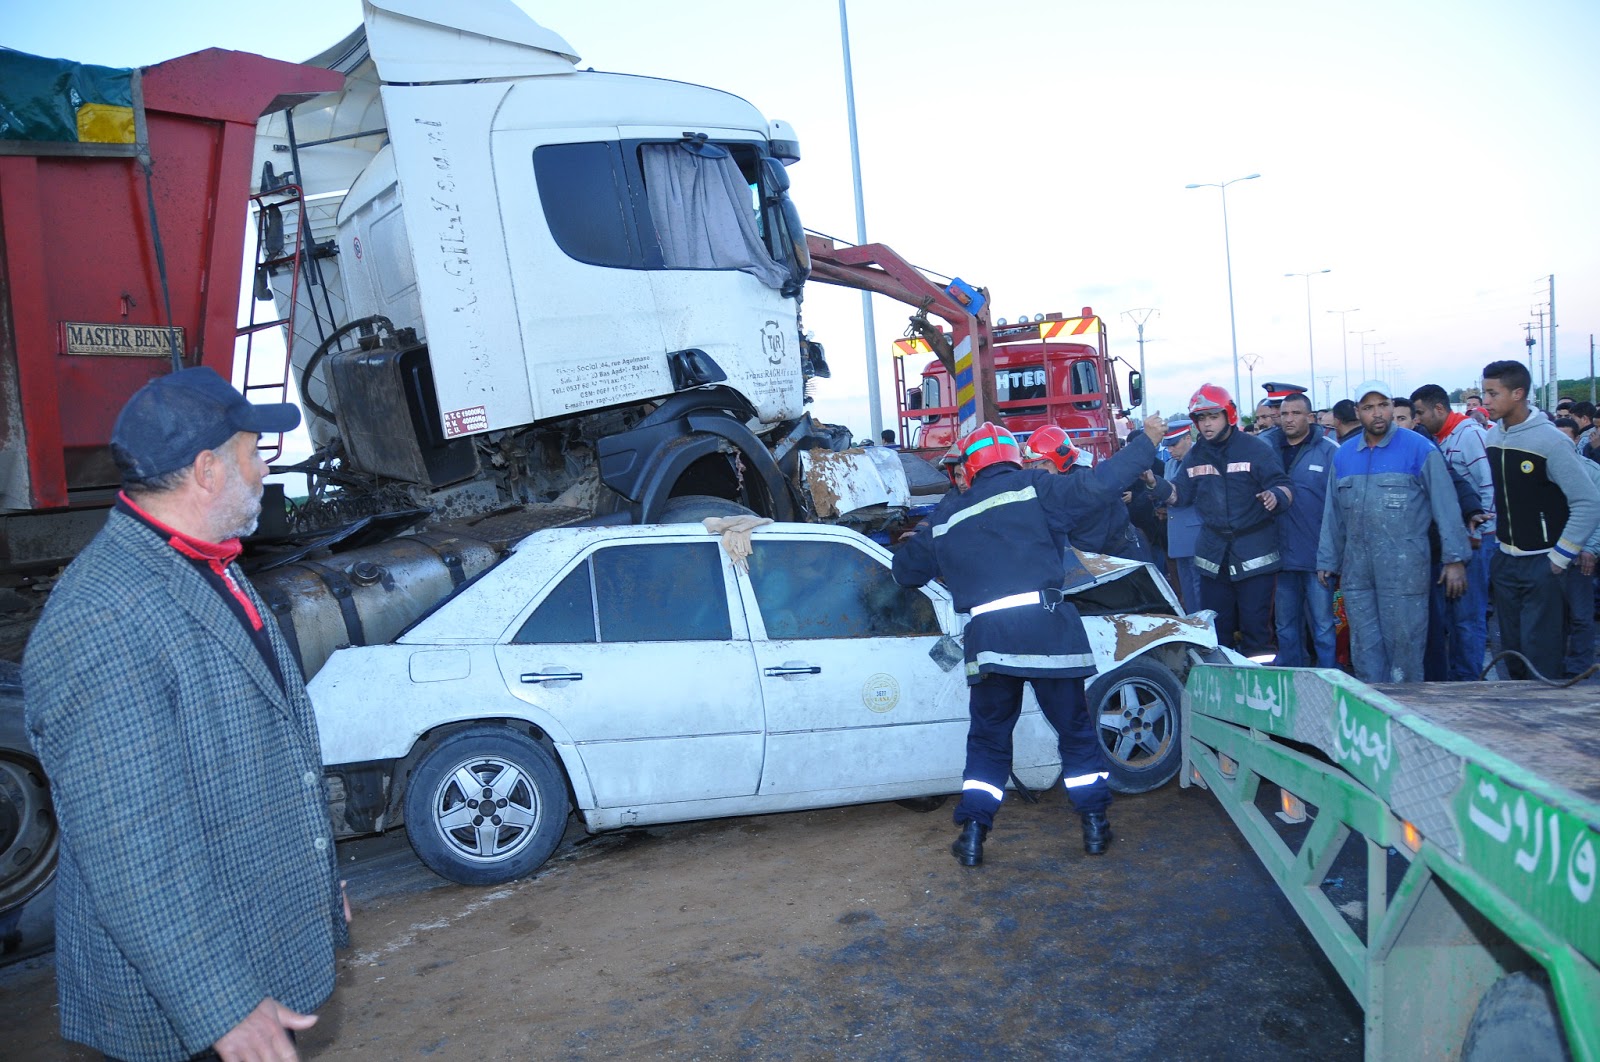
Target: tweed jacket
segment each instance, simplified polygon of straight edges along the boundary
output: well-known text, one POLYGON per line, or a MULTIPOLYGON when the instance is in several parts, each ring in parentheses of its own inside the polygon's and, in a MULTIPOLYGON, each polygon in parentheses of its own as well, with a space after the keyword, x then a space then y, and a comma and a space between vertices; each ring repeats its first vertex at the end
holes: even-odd
POLYGON ((190 562, 133 517, 116 511, 58 582, 26 650, 24 665, 25 718, 31 740, 50 778, 61 834, 57 891, 57 969, 63 1036, 130 1062, 177 1062, 207 1049, 268 996, 299 1012, 311 1012, 328 999, 334 985, 334 947, 347 945, 314 716, 297 667, 276 624, 235 565, 230 573, 256 602, 285 681, 281 687, 239 619, 190 562))

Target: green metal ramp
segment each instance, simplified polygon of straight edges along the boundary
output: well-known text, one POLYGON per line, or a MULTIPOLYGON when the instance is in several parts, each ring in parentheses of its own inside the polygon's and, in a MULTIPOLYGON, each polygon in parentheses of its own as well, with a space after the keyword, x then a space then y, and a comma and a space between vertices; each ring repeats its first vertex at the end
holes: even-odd
POLYGON ((1200 666, 1192 668, 1185 692, 1183 784, 1210 788, 1251 844, 1365 1011, 1368 1060, 1461 1058, 1470 1025, 1487 992, 1548 980, 1559 1016, 1545 1003, 1510 1014, 1497 1002, 1501 1035, 1516 1036, 1524 1059, 1541 1032, 1554 1041, 1557 1023, 1572 1058, 1600 1062, 1600 771, 1600 698, 1595 693, 1548 689, 1529 683, 1436 683, 1374 688, 1334 670, 1200 666), (1330 868, 1354 860, 1365 865, 1364 903, 1336 905, 1327 888, 1330 868))

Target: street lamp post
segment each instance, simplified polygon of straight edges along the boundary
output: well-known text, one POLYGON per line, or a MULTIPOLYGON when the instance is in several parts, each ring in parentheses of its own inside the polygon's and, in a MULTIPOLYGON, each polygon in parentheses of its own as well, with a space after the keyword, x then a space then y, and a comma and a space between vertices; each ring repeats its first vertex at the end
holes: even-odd
POLYGON ((1216 187, 1220 191, 1224 224, 1225 258, 1228 290, 1234 378, 1235 402, 1240 400, 1239 356, 1237 346, 1237 337, 1233 290, 1231 274, 1231 246, 1229 238, 1226 204, 1226 187, 1232 183, 1259 178, 1259 172, 1217 183, 1195 183, 1186 185, 1186 190, 1207 187, 1216 187))
POLYGON ((1341 317, 1342 348, 1343 354, 1344 387, 1347 393, 1352 385, 1348 370, 1348 334, 1346 320, 1346 315, 1351 312, 1359 312, 1359 308, 1349 308, 1337 310, 1327 310, 1328 313, 1338 313, 1341 317))
POLYGON ((1312 308, 1310 282, 1312 276, 1331 272, 1331 268, 1303 273, 1285 273, 1284 277, 1303 277, 1305 280, 1308 328, 1308 356, 1310 376, 1314 383, 1316 377, 1316 372, 1314 354, 1314 344, 1312 320, 1312 308))
POLYGON ((1390 376, 1389 351, 1385 349, 1380 351, 1374 341, 1372 352, 1373 376, 1393 386, 1393 381, 1390 376))
POLYGON ((1366 364, 1365 360, 1367 340, 1365 338, 1366 335, 1376 331, 1376 329, 1366 329, 1362 330, 1352 330, 1350 334, 1357 334, 1360 338, 1359 367, 1361 376, 1363 380, 1367 378, 1366 364))
MULTIPOLYGON (((867 238, 853 80, 853 75, 845 0, 839 0, 839 17, 845 79, 846 100, 858 245, 867 244, 867 238)), ((882 416, 874 318, 871 291, 861 291, 866 368, 867 398, 869 409, 870 437, 875 443, 881 436, 882 416)))

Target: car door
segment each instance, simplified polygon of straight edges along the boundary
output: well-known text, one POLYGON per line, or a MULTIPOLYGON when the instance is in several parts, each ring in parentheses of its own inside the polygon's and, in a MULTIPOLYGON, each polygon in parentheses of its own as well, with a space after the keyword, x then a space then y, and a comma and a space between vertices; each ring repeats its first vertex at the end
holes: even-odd
POLYGON ((730 608, 731 579, 718 540, 690 541, 643 538, 599 546, 586 554, 535 603, 497 654, 503 679, 512 694, 556 716, 572 738, 592 787, 593 807, 608 808, 745 796, 757 791, 763 754, 762 703, 741 603, 730 608))
POLYGON ((759 789, 763 795, 848 790, 938 780, 960 782, 968 721, 966 683, 958 652, 947 672, 929 656, 944 634, 932 595, 895 584, 885 556, 838 538, 754 535, 748 574, 740 577, 767 716, 766 761, 759 789))

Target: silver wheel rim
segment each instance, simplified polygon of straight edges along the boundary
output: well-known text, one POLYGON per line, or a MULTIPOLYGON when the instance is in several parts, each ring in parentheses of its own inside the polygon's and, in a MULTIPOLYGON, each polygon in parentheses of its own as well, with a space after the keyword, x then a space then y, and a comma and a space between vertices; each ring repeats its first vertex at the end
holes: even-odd
POLYGON ((1098 719, 1102 744, 1110 757, 1131 769, 1137 770, 1149 768, 1166 753, 1173 739, 1174 716, 1159 686, 1144 678, 1127 678, 1116 684, 1106 698, 1098 719))
POLYGON ((515 763, 498 757, 482 756, 463 761, 437 786, 430 806, 441 836, 457 857, 473 862, 488 863, 502 861, 517 854, 532 841, 539 816, 539 798, 527 774, 515 763))

